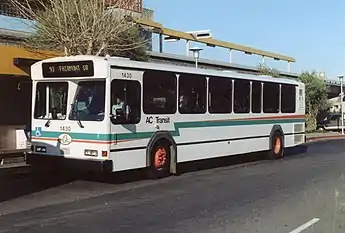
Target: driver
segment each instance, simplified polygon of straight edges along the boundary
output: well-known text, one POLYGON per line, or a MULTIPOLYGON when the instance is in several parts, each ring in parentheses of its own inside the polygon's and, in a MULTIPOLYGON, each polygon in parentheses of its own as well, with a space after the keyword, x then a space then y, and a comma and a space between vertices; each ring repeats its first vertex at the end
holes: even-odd
POLYGON ((126 119, 128 119, 128 116, 130 112, 130 107, 126 104, 125 104, 124 100, 118 97, 115 97, 116 101, 115 100, 115 104, 112 105, 112 114, 116 120, 117 116, 116 110, 117 112, 117 110, 121 110, 121 113, 124 114, 126 119))

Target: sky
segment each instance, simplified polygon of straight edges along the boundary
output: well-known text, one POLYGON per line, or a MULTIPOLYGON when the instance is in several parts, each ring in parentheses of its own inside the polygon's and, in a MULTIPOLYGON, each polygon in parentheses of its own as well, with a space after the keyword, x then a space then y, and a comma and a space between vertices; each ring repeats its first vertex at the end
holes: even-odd
MULTIPOLYGON (((217 39, 289 56, 296 58, 296 63, 291 64, 291 71, 297 73, 314 70, 321 72, 325 72, 328 79, 336 79, 337 74, 345 74, 345 1, 341 0, 320 1, 304 0, 292 0, 288 1, 276 0, 218 0, 211 1, 201 0, 143 0, 144 7, 154 10, 154 20, 169 28, 181 31, 189 31, 210 29, 213 37, 217 39)), ((229 53, 226 49, 208 47, 194 42, 191 46, 197 46, 204 49, 201 53, 201 58, 223 61, 229 61, 229 53)), ((238 64, 255 66, 261 61, 261 57, 252 55, 246 55, 240 52, 233 52, 233 62, 238 64)), ((27 25, 18 20, 0 16, 0 28, 11 28, 17 30, 28 29, 27 25)), ((164 52, 185 55, 185 41, 164 44, 164 52)), ((283 61, 275 61, 266 57, 265 61, 268 66, 287 72, 287 63, 283 61)), ((158 36, 154 36, 154 50, 158 50, 158 36)))
MULTIPOLYGON (((183 31, 210 29, 215 39, 231 42, 285 55, 296 58, 296 63, 291 64, 291 72, 298 72, 314 70, 326 73, 327 78, 334 79, 340 74, 345 74, 345 0, 320 1, 304 0, 291 0, 287 1, 277 0, 215 0, 211 1, 201 0, 144 0, 144 6, 155 11, 155 21, 162 23, 165 27, 183 31)), ((199 44, 193 44, 204 49, 200 57, 224 61, 229 61, 229 54, 226 49, 205 47, 199 44)), ((250 56, 236 51, 233 55, 233 62, 246 65, 257 65, 262 59, 258 56, 250 56)), ((185 41, 164 44, 164 52, 185 54, 185 41)), ((267 58, 265 63, 273 68, 287 71, 287 63, 283 61, 278 62, 267 58)))

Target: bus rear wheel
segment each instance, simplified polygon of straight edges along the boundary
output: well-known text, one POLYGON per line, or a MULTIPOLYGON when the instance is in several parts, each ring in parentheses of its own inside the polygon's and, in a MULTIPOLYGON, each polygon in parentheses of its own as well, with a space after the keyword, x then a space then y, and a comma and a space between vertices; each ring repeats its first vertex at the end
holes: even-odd
POLYGON ((158 141, 153 147, 151 151, 151 165, 149 169, 149 177, 152 179, 157 179, 169 176, 170 174, 170 157, 171 155, 170 146, 168 142, 164 140, 160 141, 158 141))
POLYGON ((283 135, 278 131, 277 131, 272 135, 271 140, 271 144, 270 142, 271 147, 269 151, 268 152, 268 158, 272 160, 279 159, 283 157, 284 151, 284 144, 283 135))

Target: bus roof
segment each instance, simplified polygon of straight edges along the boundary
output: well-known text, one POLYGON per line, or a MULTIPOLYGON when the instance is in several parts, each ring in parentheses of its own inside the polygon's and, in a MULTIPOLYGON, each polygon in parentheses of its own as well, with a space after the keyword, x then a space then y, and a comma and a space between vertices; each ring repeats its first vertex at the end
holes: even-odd
POLYGON ((233 78, 247 79, 255 81, 262 81, 284 83, 291 84, 295 84, 297 85, 302 83, 294 79, 282 78, 278 78, 266 75, 243 74, 235 71, 226 70, 218 71, 220 70, 205 69, 189 67, 173 65, 143 62, 130 60, 120 60, 116 58, 111 58, 107 61, 109 61, 110 65, 116 67, 120 67, 134 69, 146 70, 150 70, 167 71, 177 73, 185 73, 198 74, 206 76, 215 76, 233 78))
POLYGON ((294 79, 282 78, 278 78, 266 75, 261 75, 247 74, 239 73, 235 71, 225 70, 220 71, 218 70, 206 69, 189 67, 166 64, 150 63, 146 62, 134 61, 126 58, 116 57, 104 57, 88 55, 78 55, 76 56, 56 57, 40 61, 34 64, 32 67, 37 69, 42 63, 49 62, 76 61, 90 60, 94 61, 96 65, 99 64, 105 65, 106 63, 111 66, 116 67, 122 68, 126 69, 127 68, 135 70, 150 70, 165 71, 177 73, 184 73, 197 74, 207 76, 215 76, 233 78, 247 79, 255 81, 277 82, 280 83, 295 84, 297 85, 302 83, 294 79))

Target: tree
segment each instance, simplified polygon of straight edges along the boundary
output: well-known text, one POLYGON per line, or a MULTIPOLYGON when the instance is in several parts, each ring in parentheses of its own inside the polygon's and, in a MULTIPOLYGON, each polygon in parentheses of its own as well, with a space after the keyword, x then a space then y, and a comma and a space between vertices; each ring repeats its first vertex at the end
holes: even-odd
POLYGON ((268 75, 274 77, 280 77, 280 72, 277 70, 270 68, 265 64, 263 63, 259 63, 258 68, 259 73, 264 75, 268 75))
POLYGON ((53 51, 62 51, 66 56, 77 55, 90 55, 103 56, 108 54, 112 56, 124 56, 136 59, 143 60, 147 59, 146 53, 148 40, 143 39, 140 33, 140 28, 133 20, 134 16, 132 11, 125 9, 132 9, 133 1, 123 0, 110 1, 108 0, 9 0, 17 11, 24 17, 29 19, 33 19, 35 23, 31 25, 35 32, 32 36, 25 41, 25 45, 31 49, 43 49, 53 51), (110 2, 112 3, 110 8, 110 2))
POLYGON ((316 129, 317 125, 317 117, 318 113, 322 110, 326 110, 329 106, 327 92, 327 87, 323 79, 320 78, 316 71, 310 72, 304 72, 300 75, 299 80, 305 84, 305 98, 307 118, 307 131, 311 131, 316 129))

